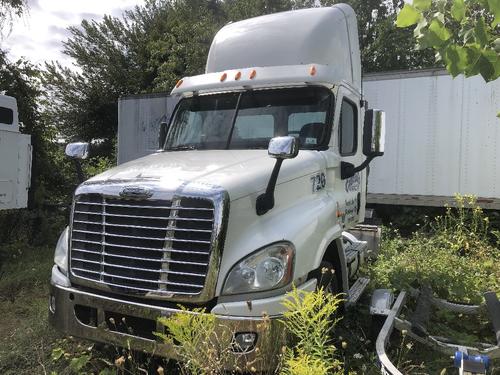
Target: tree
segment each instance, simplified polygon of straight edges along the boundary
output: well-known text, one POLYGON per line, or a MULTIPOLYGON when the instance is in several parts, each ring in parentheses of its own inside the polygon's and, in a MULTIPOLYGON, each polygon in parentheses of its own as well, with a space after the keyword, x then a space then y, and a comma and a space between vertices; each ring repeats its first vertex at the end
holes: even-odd
POLYGON ((6 26, 10 26, 14 18, 22 15, 27 8, 27 0, 0 0, 0 33, 6 26))
POLYGON ((500 75, 500 0, 414 0, 412 4, 405 4, 397 18, 397 26, 403 28, 416 25, 413 31, 417 44, 418 49, 430 49, 434 50, 438 59, 442 60, 449 73, 454 77, 460 74, 467 76, 481 75, 487 82, 497 79, 500 75))

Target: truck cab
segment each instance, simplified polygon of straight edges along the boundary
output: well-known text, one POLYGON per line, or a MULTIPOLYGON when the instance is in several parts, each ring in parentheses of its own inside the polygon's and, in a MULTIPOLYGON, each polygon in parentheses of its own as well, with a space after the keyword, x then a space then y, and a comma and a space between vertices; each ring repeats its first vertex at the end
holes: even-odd
MULTIPOLYGON (((266 318, 274 322, 283 314, 282 301, 292 286, 310 291, 322 285, 333 293, 346 292, 353 301, 367 282, 356 278, 357 271, 368 249, 368 243, 346 232, 364 220, 368 164, 374 157, 383 155, 384 112, 367 109, 361 93, 361 71, 356 18, 352 9, 343 3, 332 7, 308 9, 267 15, 230 24, 222 28, 213 39, 204 74, 180 79, 171 94, 180 99, 169 122, 160 131, 159 150, 154 154, 128 162, 85 181, 76 189, 70 225, 63 233, 56 248, 49 310, 51 323, 68 334, 121 345, 129 340, 131 348, 153 352, 169 357, 174 355, 169 345, 156 343, 151 331, 162 331, 156 318, 180 312, 177 306, 203 307, 234 332, 234 339, 249 351, 274 341, 276 332, 259 324, 266 318), (122 317, 136 324, 133 334, 110 324, 107 320, 119 321, 122 317), (334 275, 324 280, 321 269, 334 269, 334 275)), ((79 144, 69 148, 69 155, 76 158, 86 155, 86 148, 79 144)))
POLYGON ((31 140, 31 136, 20 133, 18 115, 17 100, 13 97, 5 95, 0 95, 0 210, 15 209, 27 207, 28 197, 28 192, 31 181, 31 157, 32 153, 31 140))

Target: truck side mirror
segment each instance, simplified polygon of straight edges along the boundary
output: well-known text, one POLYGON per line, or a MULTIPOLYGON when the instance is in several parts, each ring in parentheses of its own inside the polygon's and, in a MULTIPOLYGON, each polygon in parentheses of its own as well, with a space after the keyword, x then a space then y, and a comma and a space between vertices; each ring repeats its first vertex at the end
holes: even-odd
POLYGON ((270 157, 278 159, 289 159, 294 158, 297 156, 299 149, 298 142, 297 138, 290 136, 285 136, 281 137, 275 137, 270 140, 268 148, 268 153, 270 157))
POLYGON ((166 139, 169 127, 169 123, 165 122, 161 122, 160 124, 159 133, 159 149, 163 149, 166 139))
POLYGON ((370 109, 365 112, 363 142, 363 153, 368 157, 372 156, 373 157, 381 156, 384 154, 385 136, 385 112, 377 109, 370 109))
POLYGON ((276 159, 276 162, 266 189, 266 192, 258 196, 256 203, 256 213, 260 216, 266 213, 274 207, 274 193, 277 180, 283 160, 294 158, 298 155, 299 147, 298 139, 291 136, 285 136, 281 137, 276 137, 271 139, 269 143, 268 150, 269 156, 276 159))
POLYGON ((370 109, 365 111, 365 115, 363 133, 363 153, 366 157, 365 161, 356 167, 352 163, 341 161, 341 179, 343 180, 351 177, 368 166, 371 161, 376 157, 384 155, 385 135, 385 112, 377 109, 370 109))
POLYGON ((68 157, 72 158, 75 164, 78 179, 81 184, 85 180, 85 176, 82 169, 81 160, 88 158, 89 154, 89 143, 81 142, 76 142, 74 143, 70 143, 66 146, 65 153, 68 157))
POLYGON ((70 143, 66 146, 65 153, 67 156, 73 159, 87 159, 89 155, 89 143, 81 142, 77 142, 73 143, 70 143))

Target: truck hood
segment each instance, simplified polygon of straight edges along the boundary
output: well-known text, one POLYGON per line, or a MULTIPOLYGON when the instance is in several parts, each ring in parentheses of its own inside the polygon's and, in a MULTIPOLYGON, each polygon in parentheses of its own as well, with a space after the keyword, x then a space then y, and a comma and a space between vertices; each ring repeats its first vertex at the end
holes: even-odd
MULTIPOLYGON (((270 158, 265 150, 199 150, 189 151, 161 152, 128 162, 107 171, 88 180, 85 184, 146 180, 151 181, 158 181, 163 185, 175 190, 187 183, 193 182, 222 187, 229 193, 230 199, 234 200, 265 189, 275 163, 275 159, 270 158)), ((303 151, 294 159, 284 161, 278 180, 279 184, 316 172, 324 166, 324 160, 319 151, 303 151)))

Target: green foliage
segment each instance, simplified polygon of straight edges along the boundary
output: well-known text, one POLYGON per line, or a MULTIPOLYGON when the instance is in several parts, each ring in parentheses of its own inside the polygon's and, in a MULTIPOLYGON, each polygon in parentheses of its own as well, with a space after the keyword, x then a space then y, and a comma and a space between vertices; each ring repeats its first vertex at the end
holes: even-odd
POLYGON ((408 4, 405 4, 405 5, 399 14, 396 23, 398 27, 407 27, 413 25, 419 21, 420 17, 420 13, 417 9, 412 6, 408 4))
POLYGON ((432 48, 436 53, 436 57, 442 60, 450 74, 454 77, 460 74, 471 76, 479 74, 488 82, 497 79, 500 75, 500 2, 496 0, 436 0, 432 1, 414 0, 412 4, 405 4, 398 16, 396 22, 397 26, 402 28, 415 25, 414 34, 419 49, 432 48))
POLYGON ((224 366, 230 366, 233 356, 231 351, 232 347, 232 340, 233 332, 228 328, 217 323, 216 316, 212 314, 205 313, 205 309, 198 309, 188 310, 180 305, 181 312, 167 318, 158 318, 159 322, 166 327, 166 333, 157 332, 154 334, 161 338, 164 342, 173 346, 181 362, 180 369, 182 374, 192 375, 225 374, 224 366))
POLYGON ((295 337, 296 341, 293 348, 286 347, 282 375, 317 374, 342 374, 342 364, 338 359, 334 359, 335 347, 331 341, 330 335, 338 320, 333 317, 341 302, 341 299, 320 289, 313 292, 302 291, 294 287, 292 291, 288 293, 283 303, 285 310, 284 317, 281 321, 287 330, 295 337))
POLYGON ((448 207, 445 214, 428 223, 425 227, 415 233, 408 239, 402 238, 396 230, 385 231, 381 252, 377 261, 371 269, 373 279, 379 287, 388 287, 399 290, 428 285, 439 297, 457 301, 478 303, 482 302, 482 293, 489 290, 500 291, 500 268, 498 264, 500 253, 496 240, 495 231, 490 230, 489 219, 475 203, 474 197, 457 197, 456 207, 448 207))
POLYGON ((114 158, 105 157, 105 156, 103 157, 95 157, 91 158, 83 163, 83 168, 85 176, 92 177, 101 173, 117 165, 114 158))

